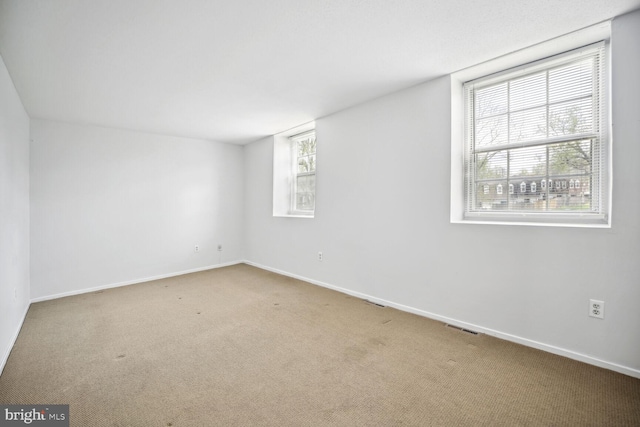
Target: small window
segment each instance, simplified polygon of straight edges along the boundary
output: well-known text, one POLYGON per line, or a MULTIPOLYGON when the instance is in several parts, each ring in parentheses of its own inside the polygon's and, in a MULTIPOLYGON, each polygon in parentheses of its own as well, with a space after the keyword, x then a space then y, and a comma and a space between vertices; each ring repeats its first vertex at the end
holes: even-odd
POLYGON ((502 195, 503 193, 503 188, 502 184, 498 184, 496 188, 496 190, 497 194, 502 195))
POLYGON ((483 188, 483 194, 489 194, 489 185, 484 185, 483 188))
POLYGON ((316 170, 316 140, 315 131, 310 131, 303 134, 290 137, 294 154, 291 158, 295 159, 293 167, 295 177, 292 183, 293 187, 292 194, 293 194, 292 209, 295 212, 313 212, 315 208, 315 192, 316 170))
POLYGON ((526 191, 526 183, 524 182, 523 181, 520 185, 520 191, 521 193, 525 193, 526 191))
POLYGON ((532 182, 530 186, 531 191, 532 193, 536 193, 537 187, 537 186, 536 182, 532 182))
POLYGON ((514 186, 513 184, 509 184, 509 194, 514 194, 514 186))
POLYGON ((277 217, 292 217, 313 218, 315 213, 317 160, 315 123, 312 122, 273 136, 274 151, 273 156, 273 215, 277 217))
POLYGON ((543 179, 542 181, 541 179, 541 190, 546 190, 546 183, 547 181, 543 179))

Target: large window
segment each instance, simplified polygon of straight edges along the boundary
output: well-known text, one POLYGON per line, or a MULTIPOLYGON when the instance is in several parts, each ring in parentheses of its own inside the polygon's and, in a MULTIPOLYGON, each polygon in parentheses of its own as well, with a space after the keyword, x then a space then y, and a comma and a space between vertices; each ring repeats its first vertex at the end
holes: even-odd
POLYGON ((511 70, 471 81, 464 85, 465 109, 465 218, 478 218, 544 220, 551 218, 562 221, 602 222, 607 220, 606 163, 608 143, 606 134, 603 130, 606 113, 604 84, 605 62, 605 44, 602 42, 511 70))

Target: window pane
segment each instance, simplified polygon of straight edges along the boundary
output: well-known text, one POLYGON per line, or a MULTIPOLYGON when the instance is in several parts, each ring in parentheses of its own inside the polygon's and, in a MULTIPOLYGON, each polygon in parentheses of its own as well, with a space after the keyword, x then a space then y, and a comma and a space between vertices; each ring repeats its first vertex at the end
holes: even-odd
POLYGON ((593 131, 593 111, 592 98, 588 98, 571 101, 549 106, 549 132, 550 136, 566 135, 591 132, 593 131))
POLYGON ((315 175, 306 175, 304 176, 297 176, 297 192, 315 192, 315 175))
POLYGON ((298 141, 297 145, 298 151, 297 157, 304 156, 306 153, 306 151, 308 148, 307 144, 304 143, 307 141, 298 141))
POLYGON ((475 145, 477 148, 507 143, 508 134, 507 131, 507 115, 501 115, 477 120, 475 131, 475 145))
POLYGON ((507 111, 507 82, 481 89, 480 89, 475 92, 476 97, 475 100, 475 116, 479 118, 506 113, 507 111))
POLYGON ((589 59, 558 68, 549 71, 549 102, 554 103, 560 101, 579 98, 591 95, 593 91, 593 57, 589 59))
POLYGON ((569 184, 570 180, 568 177, 555 181, 561 185, 555 185, 550 189, 549 200, 549 208, 553 210, 564 211, 590 211, 592 207, 590 194, 588 190, 588 185, 571 188, 569 184))
POLYGON ((542 177, 546 175, 546 149, 543 145, 538 147, 528 147, 510 150, 509 175, 511 178, 516 177, 528 177, 537 176, 542 177))
POLYGON ((310 171, 310 169, 307 157, 303 157, 298 159, 298 173, 305 173, 310 171))
POLYGON ((547 207, 546 200, 546 194, 540 190, 540 181, 527 179, 514 180, 513 191, 509 200, 509 210, 526 211, 545 211, 547 207))
POLYGON ((510 142, 534 140, 542 139, 547 137, 547 122, 546 107, 540 107, 538 108, 530 109, 514 113, 511 114, 510 130, 510 134, 509 138, 510 142))
POLYGON ((509 96, 510 106, 510 111, 514 111, 527 108, 543 105, 546 103, 546 71, 514 80, 510 84, 510 92, 509 96))
POLYGON ((297 173, 303 173, 314 172, 316 169, 316 155, 310 155, 308 156, 300 157, 298 160, 298 169, 297 173))
POLYGON ((296 210, 314 210, 315 204, 315 195, 312 193, 296 193, 296 210))
POLYGON ((503 191, 507 186, 507 181, 490 181, 492 182, 478 183, 476 189, 476 204, 478 209, 485 210, 507 210, 507 191, 503 191))
POLYGON ((485 179, 506 178, 507 174, 507 151, 496 151, 494 152, 490 152, 478 154, 476 157, 476 175, 477 179, 481 180, 485 179))
POLYGON ((549 145, 549 165, 550 175, 586 174, 587 175, 591 173, 591 144, 590 140, 584 140, 580 141, 576 141, 549 145))
POLYGON ((316 141, 314 136, 309 138, 298 141, 298 157, 304 156, 315 153, 316 149, 316 141))
POLYGON ((315 175, 307 175, 303 176, 298 176, 296 179, 296 209, 303 210, 313 210, 315 205, 315 175))

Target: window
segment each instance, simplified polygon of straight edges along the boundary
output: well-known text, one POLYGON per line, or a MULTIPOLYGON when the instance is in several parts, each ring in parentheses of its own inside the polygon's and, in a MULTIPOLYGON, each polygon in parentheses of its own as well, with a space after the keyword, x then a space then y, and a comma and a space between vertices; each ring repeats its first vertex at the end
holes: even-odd
POLYGON ((273 215, 277 217, 290 217, 313 218, 315 212, 316 190, 316 140, 315 123, 311 122, 306 124, 273 136, 273 215))
POLYGON ((605 41, 467 82, 463 86, 465 118, 464 183, 464 220, 475 219, 493 221, 520 221, 599 224, 608 223, 608 146, 606 126, 605 41), (484 191, 490 185, 510 188, 508 194, 484 191), (581 182, 581 191, 570 191, 581 182), (514 183, 520 189, 514 193, 514 183), (536 183, 541 182, 539 193, 536 183), (526 182, 530 182, 528 193, 526 182))
POLYGON ((315 191, 316 157, 316 140, 315 131, 311 131, 290 137, 292 149, 295 154, 291 157, 295 159, 294 168, 295 179, 292 182, 293 186, 292 195, 293 193, 292 208, 294 212, 302 211, 307 212, 313 212, 315 208, 315 191))

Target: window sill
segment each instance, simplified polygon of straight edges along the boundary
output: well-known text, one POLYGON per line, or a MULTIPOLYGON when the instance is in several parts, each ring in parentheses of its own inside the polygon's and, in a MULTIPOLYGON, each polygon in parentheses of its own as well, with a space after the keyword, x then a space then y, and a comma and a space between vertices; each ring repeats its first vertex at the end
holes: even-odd
POLYGON ((460 219, 451 219, 450 223, 465 224, 505 225, 528 226, 561 227, 596 228, 612 228, 610 223, 605 215, 598 214, 580 215, 560 215, 538 214, 533 213, 522 214, 512 213, 504 215, 496 214, 471 213, 460 219))
POLYGON ((282 218, 299 218, 312 219, 314 218, 314 214, 275 214, 272 216, 282 218))

